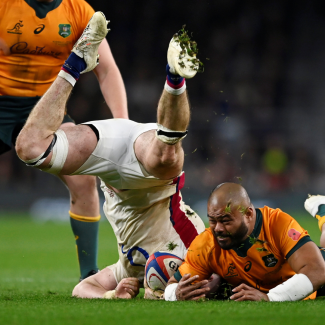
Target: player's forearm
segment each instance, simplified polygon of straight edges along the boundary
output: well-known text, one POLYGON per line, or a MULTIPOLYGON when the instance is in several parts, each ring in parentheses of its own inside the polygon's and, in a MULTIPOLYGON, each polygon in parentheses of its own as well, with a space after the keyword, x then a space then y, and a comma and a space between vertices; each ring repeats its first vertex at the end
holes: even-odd
POLYGON ((318 265, 316 264, 318 263, 314 263, 314 265, 309 264, 300 269, 298 273, 306 275, 312 284, 313 286, 314 291, 318 290, 319 288, 325 284, 325 275, 324 266, 323 269, 323 273, 322 270, 322 266, 318 265))
POLYGON ((102 76, 98 75, 98 79, 102 93, 107 104, 111 111, 114 118, 124 118, 128 119, 127 100, 126 93, 123 80, 119 70, 117 66, 113 64, 109 69, 106 74, 102 76))
POLYGON ((95 285, 84 280, 85 281, 80 282, 74 289, 71 295, 79 298, 103 298, 104 295, 107 291, 103 288, 95 285))

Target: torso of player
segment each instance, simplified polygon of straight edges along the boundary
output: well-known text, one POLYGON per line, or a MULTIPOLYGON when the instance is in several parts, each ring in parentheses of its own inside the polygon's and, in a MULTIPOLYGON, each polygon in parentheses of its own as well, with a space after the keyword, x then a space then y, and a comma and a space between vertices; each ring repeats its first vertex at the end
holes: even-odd
MULTIPOLYGON (((309 236, 307 232, 301 228, 295 233, 290 231, 291 224, 298 228, 296 221, 278 209, 274 210, 267 207, 259 209, 260 220, 256 219, 256 223, 252 236, 236 249, 225 250, 221 249, 214 237, 210 228, 206 229, 197 239, 201 237, 197 245, 193 245, 196 241, 191 246, 189 251, 193 249, 193 253, 189 258, 194 261, 200 253, 204 255, 202 264, 206 265, 209 260, 208 272, 212 273, 214 272, 222 276, 226 281, 234 286, 245 283, 262 291, 267 292, 271 289, 287 280, 295 274, 285 257, 288 251, 284 252, 285 247, 295 247, 299 240, 305 236, 309 236), (289 234, 286 246, 284 239, 275 238, 276 228, 283 227, 287 230, 281 232, 281 236, 289 234), (258 228, 258 222, 261 222, 260 229, 257 231, 258 235, 254 236, 255 229, 258 228), (281 223, 285 217, 289 221, 285 224, 281 223), (276 219, 280 213, 282 219, 276 219)), ((185 268, 181 272, 182 275, 188 271, 185 268)))
POLYGON ((84 27, 84 16, 87 16, 86 20, 88 21, 91 15, 92 10, 90 6, 82 0, 53 0, 60 3, 57 8, 47 13, 45 18, 39 18, 33 8, 23 0, 1 0, 0 13, 1 17, 0 26, 0 45, 1 49, 0 62, 0 95, 25 97, 42 96, 49 87, 56 77, 65 60, 69 55, 74 44, 81 34, 84 27), (78 25, 78 17, 82 26, 78 25))

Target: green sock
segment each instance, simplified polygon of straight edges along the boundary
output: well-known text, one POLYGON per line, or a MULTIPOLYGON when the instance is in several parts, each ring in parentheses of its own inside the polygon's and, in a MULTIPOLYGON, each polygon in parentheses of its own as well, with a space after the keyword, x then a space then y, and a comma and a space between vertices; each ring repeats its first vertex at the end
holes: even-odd
POLYGON ((82 280, 90 275, 97 273, 98 269, 97 263, 98 249, 98 236, 99 224, 100 216, 96 217, 85 217, 74 214, 69 211, 70 217, 70 221, 73 233, 74 233, 76 241, 78 259, 79 263, 81 278, 82 280))
POLYGON ((319 205, 318 210, 319 211, 315 214, 318 215, 321 217, 325 216, 325 204, 320 204, 322 205, 319 205))

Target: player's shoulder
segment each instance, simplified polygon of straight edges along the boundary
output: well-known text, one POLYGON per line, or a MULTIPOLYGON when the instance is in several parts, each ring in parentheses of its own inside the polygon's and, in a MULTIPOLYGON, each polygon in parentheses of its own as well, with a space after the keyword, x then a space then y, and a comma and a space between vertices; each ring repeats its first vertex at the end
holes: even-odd
POLYGON ((265 206, 263 208, 259 208, 259 209, 263 216, 263 224, 265 229, 266 224, 268 224, 268 228, 273 229, 279 229, 277 228, 285 229, 287 225, 288 227, 292 222, 296 221, 295 220, 292 216, 278 208, 275 209, 265 206))
POLYGON ((90 4, 84 0, 62 0, 62 5, 69 10, 71 10, 74 12, 78 11, 76 12, 90 11, 94 12, 94 11, 90 4))
POLYGON ((205 252, 212 251, 210 250, 216 247, 214 237, 212 233, 210 228, 206 228, 203 232, 196 237, 191 244, 189 249, 204 251, 207 251, 205 252))

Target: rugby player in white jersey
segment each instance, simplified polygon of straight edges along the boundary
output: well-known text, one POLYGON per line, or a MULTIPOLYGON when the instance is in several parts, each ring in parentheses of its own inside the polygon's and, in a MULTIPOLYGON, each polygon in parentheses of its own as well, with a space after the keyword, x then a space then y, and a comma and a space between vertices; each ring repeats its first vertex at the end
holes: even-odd
MULTIPOLYGON (((104 212, 114 231, 118 243, 119 259, 117 263, 84 280, 74 288, 73 295, 84 298, 131 298, 136 296, 144 278, 144 267, 148 257, 158 251, 168 251, 171 246, 175 248, 170 252, 183 259, 191 242, 206 227, 196 213, 183 203, 180 191, 184 184, 184 175, 182 171, 184 156, 181 141, 186 135, 190 116, 190 110, 186 90, 185 78, 193 78, 199 67, 199 60, 195 57, 196 43, 187 43, 183 46, 184 35, 175 36, 170 43, 168 51, 167 77, 164 89, 158 104, 157 123, 142 124, 122 119, 115 119, 88 122, 80 125, 61 125, 67 101, 76 82, 75 74, 91 71, 98 64, 98 46, 107 33, 107 23, 104 15, 98 11, 93 16, 80 39, 76 43, 72 51, 86 62, 86 70, 79 71, 81 64, 76 62, 76 55, 68 58, 57 78, 32 111, 16 142, 17 154, 26 164, 54 174, 63 175, 97 175, 101 180, 101 187, 105 196, 104 212)), ((150 297, 150 290, 146 288, 146 295, 150 297)))

